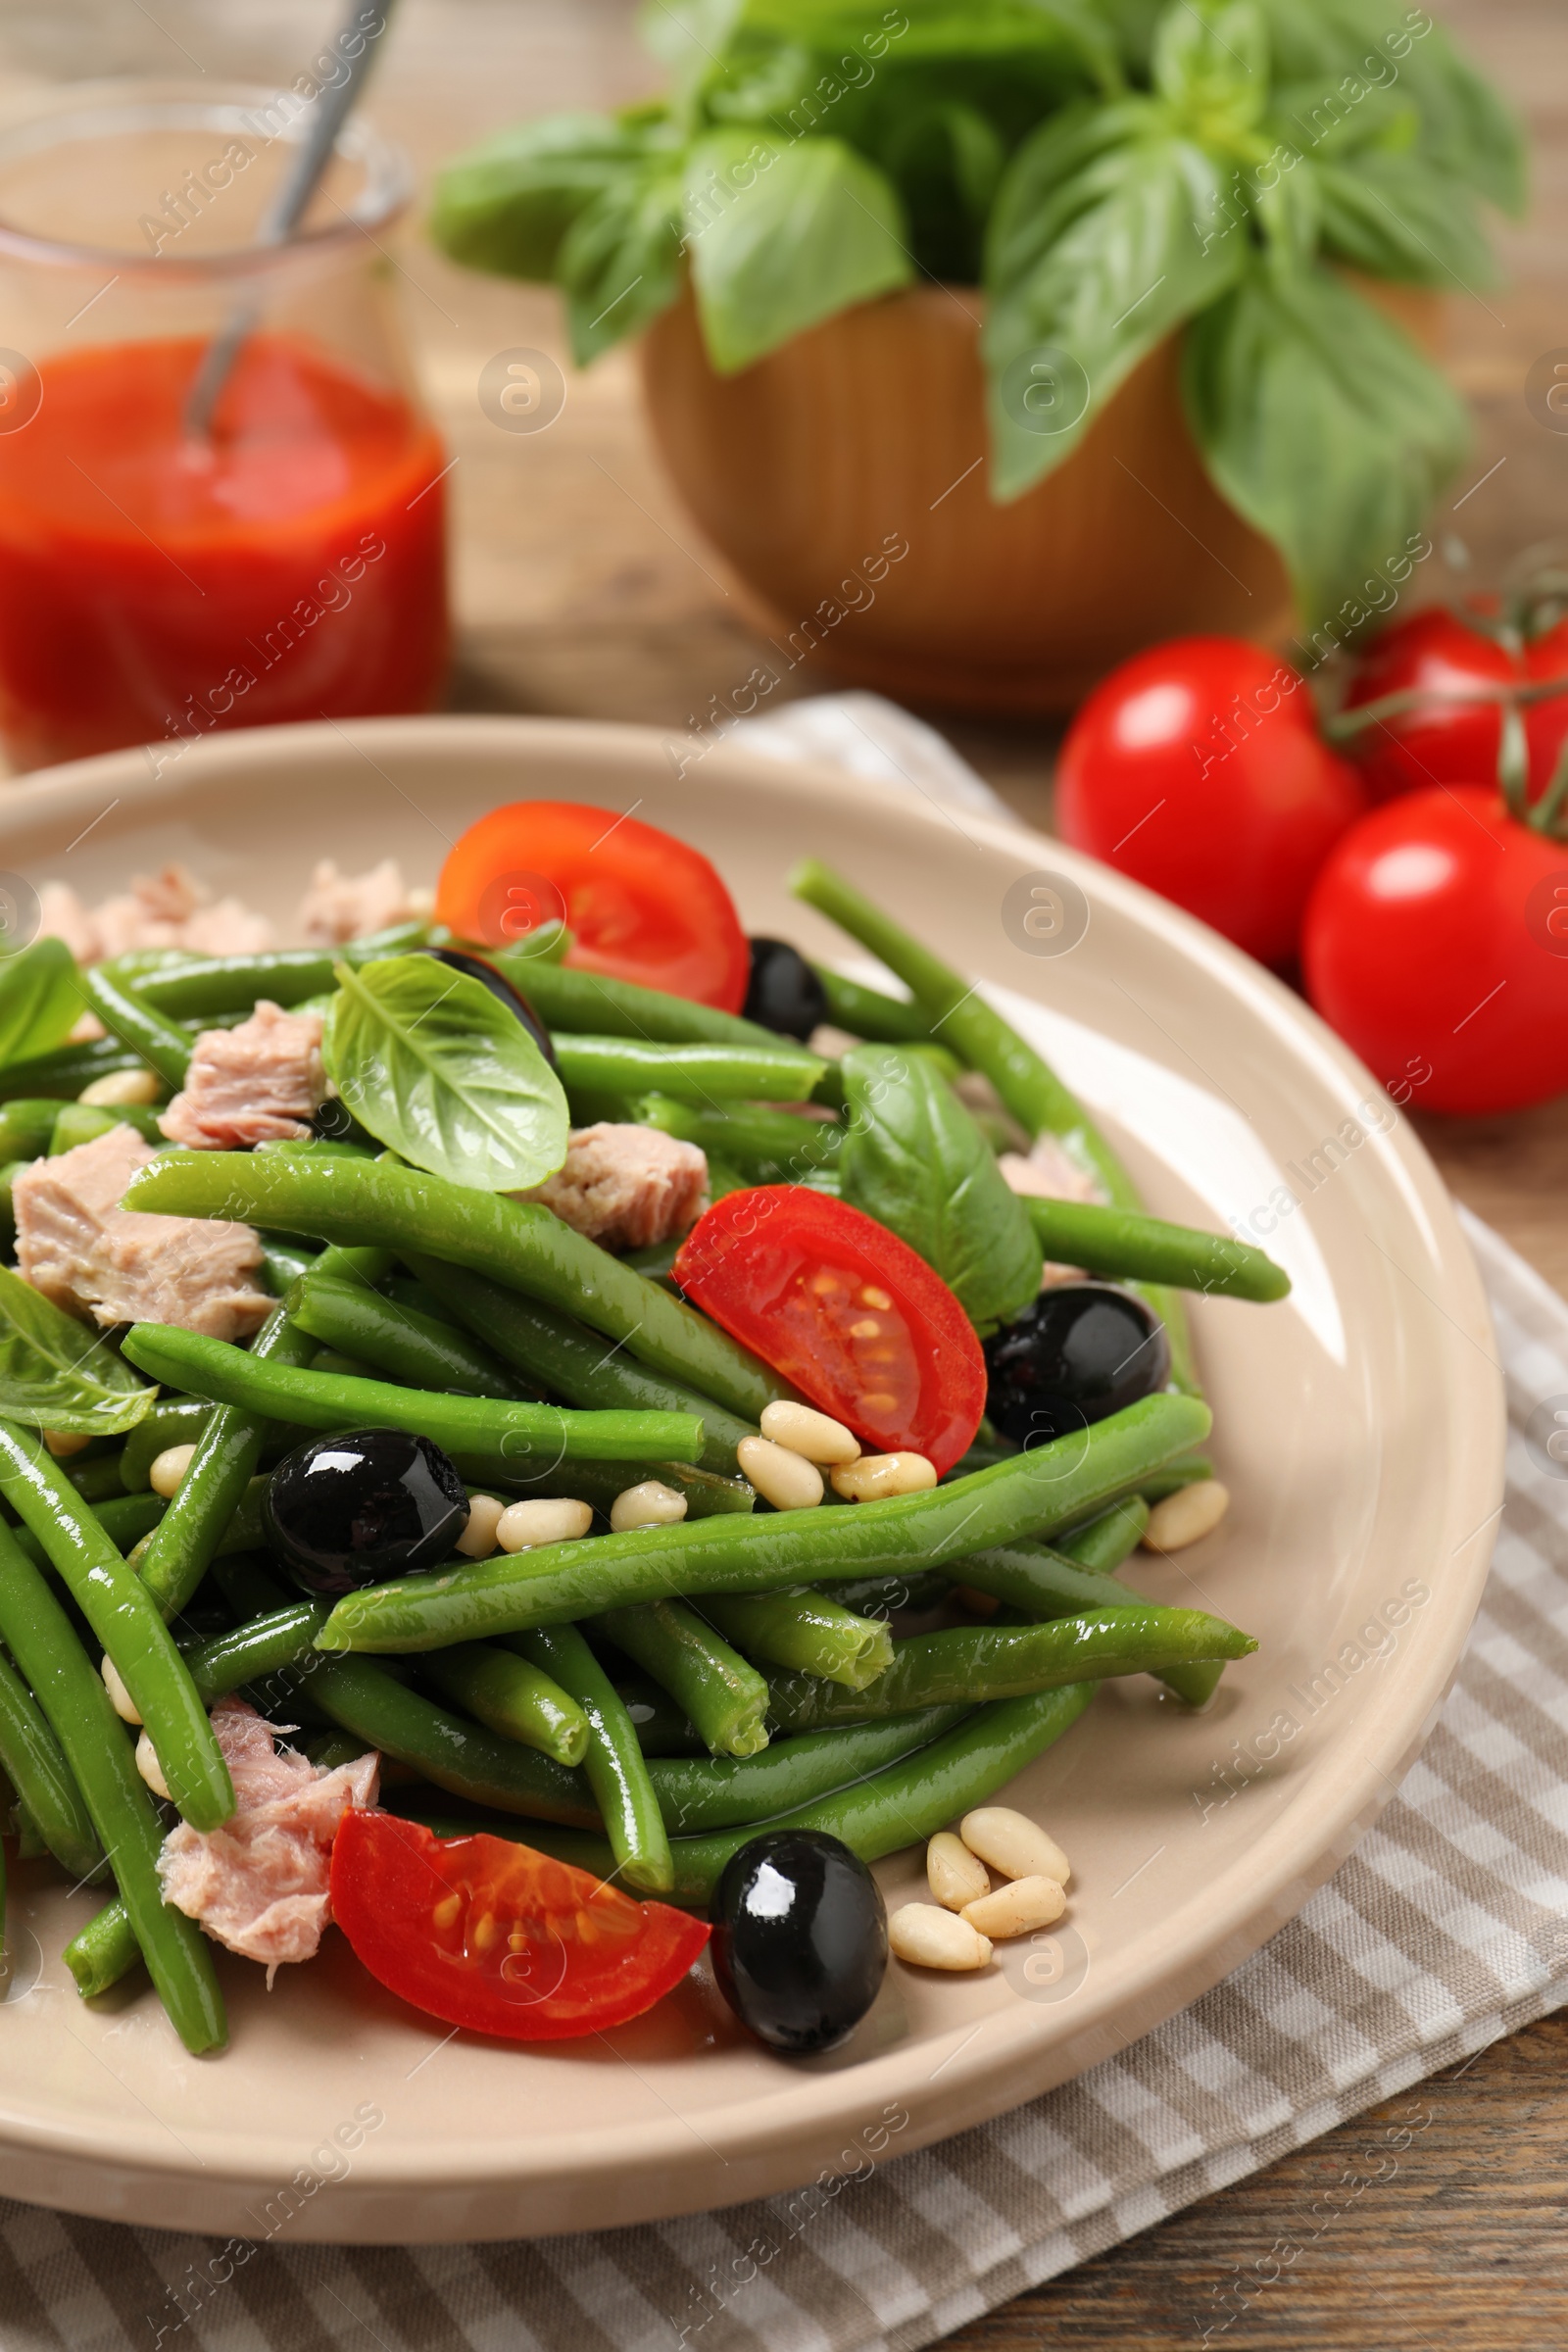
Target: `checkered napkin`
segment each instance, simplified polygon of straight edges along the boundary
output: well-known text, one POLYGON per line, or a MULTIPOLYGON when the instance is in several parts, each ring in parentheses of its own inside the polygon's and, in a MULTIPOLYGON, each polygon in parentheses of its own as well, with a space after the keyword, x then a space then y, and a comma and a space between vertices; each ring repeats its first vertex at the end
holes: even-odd
MULTIPOLYGON (((200 2286, 216 2242, 74 2219, 0 2201, 0 2343, 6 2352, 910 2352, 1561 2004, 1568 1994, 1568 1467, 1552 1460, 1552 1404, 1568 1397, 1568 1308, 1487 1227, 1465 1218, 1492 1303, 1511 1409, 1507 1495, 1490 1582, 1460 1671, 1428 1745, 1374 1830, 1295 1921, 1217 1988, 1115 2059, 992 2124, 906 2158, 885 2153, 827 2195, 780 2197, 663 2225, 530 2243, 421 2248, 262 2247, 218 2292, 200 2286)), ((841 698, 854 704, 858 766, 879 728, 874 697, 841 698)), ((922 732, 900 712, 890 772, 907 773, 922 732)), ((808 705, 819 757, 829 714, 808 705)))

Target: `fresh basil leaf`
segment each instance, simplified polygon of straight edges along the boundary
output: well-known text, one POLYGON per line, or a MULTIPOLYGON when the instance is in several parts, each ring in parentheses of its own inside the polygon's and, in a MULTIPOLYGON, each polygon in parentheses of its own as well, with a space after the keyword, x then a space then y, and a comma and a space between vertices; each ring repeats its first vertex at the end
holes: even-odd
POLYGON ((409 955, 376 961, 356 971, 344 961, 334 967, 340 989, 324 1028, 323 1058, 339 1096, 362 1127, 412 1164, 455 1182, 490 1192, 525 1190, 559 1169, 566 1155, 568 1119, 564 1088, 526 1029, 482 983, 426 956, 409 955))
POLYGON ((1402 555, 1433 500, 1461 463, 1470 437, 1465 406, 1446 380, 1401 332, 1323 264, 1294 274, 1275 272, 1255 261, 1241 285, 1190 326, 1183 358, 1183 389, 1188 417, 1212 479, 1232 506, 1281 549, 1309 626, 1323 618, 1377 566, 1402 555))
POLYGON ((47 935, 0 961, 0 1065, 50 1052, 64 1041, 85 1008, 74 957, 62 940, 47 935))
POLYGON ((1257 122, 1264 111, 1269 93, 1269 51, 1264 22, 1253 0, 1172 0, 1154 29, 1152 69, 1154 87, 1196 132, 1221 123, 1228 128, 1245 128, 1257 122))
POLYGON ((9 1268, 0 1266, 0 1417, 35 1427, 76 1434, 113 1435, 131 1429, 143 1418, 157 1396, 157 1388, 144 1385, 122 1357, 72 1315, 58 1307, 9 1268))
POLYGON ((870 1045, 853 1049, 843 1059, 848 1133, 837 1161, 840 1197, 899 1234, 948 1284, 982 1333, 1016 1316, 1039 1290, 1043 1255, 1026 1209, 1008 1187, 977 1123, 937 1071, 915 1052, 870 1045))
POLYGON ((607 348, 645 327, 677 297, 680 287, 682 183, 679 171, 662 158, 639 172, 621 174, 579 215, 562 240, 556 274, 564 292, 573 358, 583 368, 607 348))
POLYGON ((1165 109, 1148 100, 1128 99, 1115 106, 1078 105, 1046 125, 1015 155, 999 192, 988 240, 986 280, 991 305, 984 335, 996 497, 1015 498, 1061 464, 1133 368, 1177 326, 1222 295, 1241 270, 1247 239, 1230 225, 1225 168, 1197 144, 1168 128, 1165 109), (1045 432, 1027 403, 1019 372, 1039 363, 1064 378, 1061 429, 1045 432))
POLYGON ((1471 290, 1497 284, 1498 274, 1469 193, 1418 152, 1386 151, 1375 147, 1360 150, 1347 160, 1318 162, 1311 174, 1317 190, 1321 240, 1325 251, 1373 276, 1411 283, 1471 290))
POLYGON ((734 129, 710 133, 695 144, 689 159, 686 188, 687 242, 704 336, 711 363, 722 372, 735 372, 830 315, 907 283, 914 274, 898 201, 885 175, 835 137, 811 136, 788 145, 734 129))
POLYGON ((454 260, 476 270, 539 281, 552 278, 563 240, 578 216, 614 184, 642 176, 648 140, 634 129, 606 116, 574 112, 515 125, 450 163, 438 176, 429 224, 435 243, 454 260))

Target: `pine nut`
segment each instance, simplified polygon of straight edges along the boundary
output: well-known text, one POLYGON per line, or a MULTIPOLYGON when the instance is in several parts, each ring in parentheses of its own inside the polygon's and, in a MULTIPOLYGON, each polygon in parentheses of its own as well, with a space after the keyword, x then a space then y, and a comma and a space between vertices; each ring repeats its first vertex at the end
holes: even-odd
POLYGON ((1228 1510, 1230 1498, 1227 1488, 1216 1479, 1206 1479, 1178 1490, 1154 1505, 1141 1544, 1146 1550, 1167 1552, 1178 1550, 1201 1540, 1218 1526, 1228 1510))
POLYGON ((150 1105, 158 1101, 163 1091, 162 1083, 154 1071, 144 1066, 109 1073, 89 1083, 76 1098, 79 1102, 92 1106, 150 1105))
POLYGON ((997 1939, 1007 1939, 1055 1923, 1066 1908, 1065 1888, 1054 1878, 1040 1875, 1020 1878, 964 1905, 959 1915, 984 1936, 997 1939))
POLYGON ((495 1532, 501 1548, 510 1553, 586 1536, 591 1528, 593 1513, 587 1502, 568 1498, 538 1498, 514 1502, 501 1515, 495 1532))
POLYGON ((474 1559, 486 1558, 496 1550, 498 1544, 497 1529, 507 1507, 499 1498, 484 1493, 470 1495, 468 1515, 463 1534, 456 1542, 455 1549, 465 1556, 474 1559))
POLYGON ((195 1444, 184 1444, 166 1448, 153 1459, 149 1474, 149 1483, 155 1493, 168 1499, 173 1496, 187 1472, 196 1451, 195 1444))
POLYGON ((658 1480, 648 1480, 629 1488, 616 1496, 611 1510, 610 1523, 613 1532, 678 1523, 686 1518, 688 1505, 686 1495, 658 1480))
POLYGON ((1045 1876, 1066 1886, 1072 1874, 1067 1858, 1058 1845, 1040 1826, 1012 1808, 987 1807, 968 1812, 959 1825, 961 1842, 1004 1877, 1014 1880, 1045 1876))
POLYGON ((101 1676, 116 1712, 123 1722, 139 1725, 142 1719, 118 1670, 106 1653, 100 1665, 101 1676))
POLYGON ((138 1772, 146 1785, 159 1796, 167 1799, 171 1794, 153 1743, 144 1729, 137 1740, 134 1759, 138 1772))
POLYGON ((90 1435, 47 1430, 42 1433, 47 1450, 53 1458, 64 1459, 72 1457, 85 1449, 92 1443, 90 1435))
POLYGON ((983 1863, 951 1831, 935 1835, 927 1844, 926 1863, 928 1886, 936 1901, 950 1911, 962 1912, 966 1905, 990 1893, 990 1878, 983 1863))
POLYGON ((737 1446, 737 1460, 741 1472, 774 1509, 789 1510, 812 1507, 821 1503, 824 1490, 820 1472, 802 1455, 766 1438, 747 1436, 737 1446))
POLYGON ((808 1406, 788 1400, 776 1400, 765 1406, 760 1419, 763 1437, 818 1465, 847 1464, 858 1458, 861 1448, 850 1430, 836 1419, 808 1406))
POLYGON ((888 1924, 889 1948, 900 1959, 911 1964, 951 1971, 969 1971, 987 1966, 993 1953, 989 1939, 956 1913, 930 1904, 910 1903, 894 1912, 888 1924))
POLYGON ((928 1490, 937 1484, 937 1475, 931 1461, 916 1452, 903 1451, 889 1454, 863 1455, 856 1462, 832 1471, 830 1480, 836 1493, 852 1501, 869 1500, 928 1490))

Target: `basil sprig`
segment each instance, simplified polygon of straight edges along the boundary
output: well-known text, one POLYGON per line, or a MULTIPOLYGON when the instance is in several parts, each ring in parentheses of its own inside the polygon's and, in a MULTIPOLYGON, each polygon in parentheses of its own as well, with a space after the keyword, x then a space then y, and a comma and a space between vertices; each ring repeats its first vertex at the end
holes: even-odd
POLYGON ((144 1384, 119 1353, 6 1266, 0 1265, 0 1418, 72 1434, 106 1435, 122 1433, 137 1425, 153 1402, 158 1390, 144 1384))

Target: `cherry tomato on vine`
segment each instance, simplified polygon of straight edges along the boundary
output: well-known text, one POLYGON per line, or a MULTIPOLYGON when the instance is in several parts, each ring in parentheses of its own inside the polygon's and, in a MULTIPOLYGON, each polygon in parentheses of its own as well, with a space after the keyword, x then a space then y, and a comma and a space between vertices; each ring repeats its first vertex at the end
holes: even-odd
POLYGON ((1310 691, 1293 668, 1253 645, 1222 637, 1191 637, 1158 646, 1119 666, 1090 694, 1070 725, 1057 765, 1056 818, 1064 838, 1188 909, 1265 963, 1282 963, 1294 954, 1307 894, 1326 854, 1366 804, 1355 770, 1317 734, 1310 691))
POLYGON ((1568 729, 1568 623, 1559 622, 1518 648, 1446 609, 1428 608, 1393 624, 1373 640, 1360 660, 1344 705, 1344 716, 1390 696, 1414 697, 1413 706, 1377 718, 1343 740, 1375 802, 1438 783, 1497 784, 1502 744, 1502 705, 1497 698, 1498 687, 1529 688, 1561 678, 1565 692, 1520 703, 1529 765, 1528 799, 1538 800, 1551 780, 1568 729))
POLYGON ((545 922, 564 919, 574 937, 566 963, 738 1012, 746 997, 751 965, 749 945, 728 891, 708 858, 674 837, 616 809, 542 801, 509 804, 491 810, 461 837, 443 866, 437 892, 437 916, 460 937, 492 947, 514 945, 545 922))
POLYGON ((707 1313, 875 1451, 914 1450, 928 1457, 941 1476, 969 1448, 985 1408, 987 1372, 978 1337, 954 1293, 905 1242, 871 1217, 834 1198, 799 1186, 774 1185, 731 1193, 712 1205, 683 1243, 671 1268, 676 1282, 707 1313))
POLYGON ((1568 1090, 1568 846, 1508 815, 1494 788, 1460 784, 1402 795, 1372 811, 1343 839, 1322 869, 1308 905, 1302 938, 1303 974, 1312 1004, 1397 1097, 1417 1107, 1456 1114, 1487 1114, 1525 1107, 1568 1090))
POLYGON ((385 1985, 413 2005, 455 2025, 509 2038, 539 2040, 581 2036, 624 2023, 648 2010, 683 1978, 709 1941, 709 1926, 661 1902, 638 1902, 612 1885, 513 1840, 483 1834, 443 1840, 421 1824, 380 1811, 355 1810, 345 1815, 333 1843, 330 1884, 333 1916, 362 1963, 385 1985))

